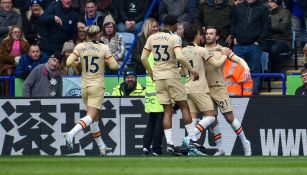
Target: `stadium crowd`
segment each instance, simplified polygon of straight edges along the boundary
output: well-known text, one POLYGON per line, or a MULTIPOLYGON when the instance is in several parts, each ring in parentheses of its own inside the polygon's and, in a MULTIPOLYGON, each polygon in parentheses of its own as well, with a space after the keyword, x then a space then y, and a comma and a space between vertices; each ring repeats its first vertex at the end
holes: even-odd
MULTIPOLYGON (((145 69, 140 60, 141 53, 146 40, 152 30, 158 30, 158 23, 160 30, 163 30, 163 19, 167 14, 176 15, 178 23, 178 29, 176 33, 185 41, 182 33, 186 27, 196 24, 204 29, 209 26, 216 26, 220 31, 218 43, 232 49, 234 53, 245 60, 251 69, 251 73, 263 73, 262 56, 268 54, 269 66, 268 72, 281 73, 281 62, 291 58, 292 53, 291 42, 291 36, 294 30, 298 49, 302 49, 305 43, 301 36, 301 31, 307 31, 307 1, 301 0, 158 0, 150 16, 150 20, 157 21, 149 26, 145 24, 142 28, 142 23, 152 1, 148 0, 128 0, 124 1, 116 0, 1 0, 0 17, 0 76, 14 76, 25 79, 37 65, 46 63, 50 55, 61 53, 64 61, 61 62, 60 68, 63 76, 81 75, 81 66, 74 68, 68 68, 65 64, 66 59, 77 44, 85 41, 85 27, 93 24, 99 26, 101 31, 96 38, 109 46, 111 52, 120 65, 122 64, 127 52, 124 33, 132 33, 137 39, 137 43, 130 57, 130 61, 125 68, 133 68, 138 75, 146 75, 145 69), (34 47, 38 54, 34 56, 34 47)), ((229 78, 228 85, 232 85, 244 87, 244 83, 240 79, 240 74, 228 74, 238 77, 229 78)), ((253 79, 252 94, 259 94, 260 81, 258 77, 253 79)), ((8 84, 1 82, 1 96, 8 96, 8 84)), ((225 64, 227 70, 241 66, 225 64)), ((117 71, 106 70, 105 74, 117 74, 117 71)), ((203 40, 202 47, 205 43, 205 38, 203 33, 203 40)), ((244 94, 235 92, 233 94, 244 94)), ((307 61, 303 60, 306 66, 307 61)))

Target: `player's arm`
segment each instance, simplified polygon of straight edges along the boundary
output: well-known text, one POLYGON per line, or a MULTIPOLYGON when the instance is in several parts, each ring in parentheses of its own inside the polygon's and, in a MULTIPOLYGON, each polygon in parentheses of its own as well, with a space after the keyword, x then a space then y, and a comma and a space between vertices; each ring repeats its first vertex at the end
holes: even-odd
POLYGON ((151 52, 150 50, 144 47, 144 48, 141 55, 141 61, 148 73, 151 77, 152 79, 153 77, 153 73, 152 68, 151 68, 149 63, 148 58, 151 52))
POLYGON ((180 64, 181 65, 185 68, 190 71, 192 71, 193 68, 192 67, 188 62, 187 59, 186 60, 182 54, 182 51, 180 47, 176 47, 174 48, 174 52, 176 56, 176 57, 180 64))
POLYGON ((222 55, 219 59, 214 58, 214 56, 209 57, 206 61, 213 66, 217 68, 222 66, 227 58, 227 57, 226 55, 222 55))
POLYGON ((219 68, 217 67, 221 67, 224 63, 227 58, 232 52, 230 49, 226 48, 222 48, 220 52, 222 53, 222 56, 218 59, 215 58, 213 54, 209 54, 209 52, 206 60, 206 61, 213 66, 219 68))
POLYGON ((183 57, 181 47, 175 47, 174 50, 175 55, 179 63, 193 75, 194 79, 195 80, 199 79, 199 75, 198 72, 196 72, 188 62, 187 59, 186 59, 183 57))
POLYGON ((117 70, 119 67, 120 66, 116 60, 113 55, 111 55, 105 59, 106 61, 106 62, 111 70, 117 70))
POLYGON ((105 46, 105 51, 106 55, 104 55, 105 61, 108 65, 111 70, 117 70, 120 66, 117 61, 111 53, 108 46, 107 45, 103 45, 105 46))
POLYGON ((244 76, 244 80, 247 80, 251 78, 250 72, 250 68, 249 67, 245 61, 245 60, 239 57, 235 54, 232 52, 231 54, 230 52, 229 59, 230 60, 237 63, 238 64, 242 66, 245 70, 243 76, 244 76))
POLYGON ((80 62, 78 61, 79 55, 77 50, 74 50, 67 59, 66 61, 66 65, 69 66, 74 66, 78 64, 80 62))

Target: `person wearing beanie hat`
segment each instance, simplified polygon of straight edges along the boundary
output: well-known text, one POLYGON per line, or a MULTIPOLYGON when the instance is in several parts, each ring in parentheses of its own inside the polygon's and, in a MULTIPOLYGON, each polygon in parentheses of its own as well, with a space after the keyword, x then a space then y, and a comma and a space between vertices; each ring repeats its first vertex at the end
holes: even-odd
POLYGON ((137 81, 137 76, 134 69, 132 68, 126 68, 128 69, 124 70, 124 82, 123 82, 119 85, 115 86, 113 89, 112 95, 110 96, 144 96, 145 94, 145 87, 144 87, 138 82, 137 81))
POLYGON ((75 46, 72 40, 65 42, 62 49, 63 59, 60 66, 60 67, 63 77, 64 75, 69 76, 77 76, 81 75, 82 68, 81 67, 81 62, 79 62, 75 65, 77 66, 67 66, 66 63, 67 58, 68 58, 73 51, 75 47, 75 46))
POLYGON ((51 55, 50 56, 47 63, 38 65, 34 68, 26 79, 24 83, 23 94, 24 97, 60 97, 62 96, 63 84, 61 73, 60 68, 59 70, 61 59, 62 61, 62 54, 57 52, 51 55))
POLYGON ((26 38, 29 42, 31 44, 37 44, 39 39, 41 36, 41 35, 45 30, 45 26, 42 25, 38 23, 39 18, 43 15, 44 11, 42 7, 42 1, 40 0, 32 0, 29 9, 22 16, 22 27, 26 38))
POLYGON ((124 72, 123 76, 124 74, 124 80, 127 76, 131 75, 134 75, 136 79, 137 77, 137 76, 134 69, 132 68, 127 68, 124 72))
POLYGON ((110 23, 114 24, 115 27, 116 25, 116 23, 111 14, 108 14, 105 18, 103 22, 103 28, 106 24, 110 23))
POLYGON ((36 4, 37 4, 42 7, 43 5, 43 1, 41 0, 31 0, 30 6, 31 5, 32 6, 36 4))
MULTIPOLYGON (((72 52, 75 46, 73 42, 74 41, 69 40, 71 41, 66 41, 63 46, 62 50, 62 54, 65 54, 65 52, 70 51, 70 53, 72 52)), ((69 55, 67 57, 70 55, 69 53, 69 55)))
MULTIPOLYGON (((112 53, 119 64, 122 64, 125 54, 125 45, 124 40, 121 36, 116 33, 116 24, 112 16, 111 15, 107 15, 105 18, 104 23, 103 21, 102 35, 101 39, 100 39, 103 43, 108 45, 110 49, 111 54, 112 53)), ((111 71, 111 70, 107 68, 105 73, 108 74, 117 74, 117 71, 111 71)))

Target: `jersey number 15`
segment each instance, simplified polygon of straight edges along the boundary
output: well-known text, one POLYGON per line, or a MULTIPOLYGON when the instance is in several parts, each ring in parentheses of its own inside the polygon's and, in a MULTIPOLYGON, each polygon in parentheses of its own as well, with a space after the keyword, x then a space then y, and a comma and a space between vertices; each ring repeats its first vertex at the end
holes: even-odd
POLYGON ((85 68, 86 72, 96 73, 99 69, 99 66, 95 61, 99 59, 99 57, 92 56, 88 57, 90 56, 84 56, 85 68))

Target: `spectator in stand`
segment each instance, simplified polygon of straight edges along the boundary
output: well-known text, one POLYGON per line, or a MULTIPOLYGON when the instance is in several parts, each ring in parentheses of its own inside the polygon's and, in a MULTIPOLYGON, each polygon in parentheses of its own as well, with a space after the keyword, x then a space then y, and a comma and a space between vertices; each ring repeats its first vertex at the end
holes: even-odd
POLYGON ((283 71, 279 68, 281 68, 280 63, 283 60, 290 59, 290 57, 287 53, 291 52, 290 44, 291 46, 291 13, 286 9, 285 9, 281 6, 282 4, 282 0, 269 0, 269 5, 271 13, 270 14, 271 22, 271 26, 267 37, 263 43, 262 44, 263 50, 269 53, 269 59, 271 67, 271 72, 278 72, 276 73, 283 71))
POLYGON ((225 47, 230 46, 232 43, 232 39, 230 33, 230 26, 231 16, 232 6, 230 5, 229 4, 228 0, 209 0, 205 3, 201 4, 196 20, 197 24, 200 26, 204 27, 204 28, 208 26, 214 26, 218 27, 221 33, 220 34, 220 38, 218 42, 221 45, 225 47))
POLYGON ((31 0, 14 0, 12 1, 13 3, 13 7, 19 10, 20 11, 20 15, 21 14, 27 13, 25 12, 27 11, 29 6, 31 2, 31 0))
POLYGON ((246 80, 244 77, 244 73, 245 69, 240 65, 227 59, 224 64, 224 68, 223 70, 225 82, 227 89, 228 94, 231 96, 250 96, 252 95, 253 81, 251 78, 246 80))
POLYGON ((302 40, 301 39, 301 31, 303 30, 307 32, 307 1, 305 0, 285 0, 285 4, 288 10, 291 11, 292 17, 291 16, 292 27, 292 31, 293 31, 297 34, 295 35, 296 37, 297 45, 298 47, 302 47, 304 45, 302 40), (305 25, 302 24, 306 23, 305 24, 305 25))
POLYGON ((303 85, 297 88, 295 92, 295 95, 307 96, 307 68, 304 68, 301 72, 301 76, 303 84, 303 85))
MULTIPOLYGON (((44 3, 43 8, 46 9, 50 6, 54 4, 59 2, 61 0, 43 0, 44 3)), ((75 5, 75 2, 79 1, 77 0, 73 0, 73 4, 75 5)))
POLYGON ((77 35, 77 13, 72 10, 71 5, 73 0, 61 0, 61 1, 51 5, 45 11, 43 15, 39 18, 38 22, 46 27, 45 31, 41 35, 39 42, 41 47, 41 50, 48 53, 48 54, 57 52, 61 52, 64 42, 69 40, 73 40, 77 35))
MULTIPOLYGON (((102 35, 101 40, 103 43, 108 45, 111 53, 117 61, 119 65, 121 65, 123 61, 125 54, 125 46, 124 39, 116 33, 116 24, 114 20, 111 15, 109 15, 105 17, 103 24, 102 35)), ((106 74, 117 74, 117 71, 112 71, 110 68, 106 68, 105 71, 106 74)))
POLYGON ((43 16, 44 11, 42 7, 42 0, 31 0, 31 5, 29 10, 22 16, 23 18, 23 28, 25 35, 26 38, 30 44, 38 43, 38 41, 40 38, 41 37, 40 34, 45 30, 42 25, 38 24, 38 19, 42 14, 43 16))
POLYGON ((0 46, 0 75, 5 76, 12 76, 14 73, 14 71, 19 60, 21 55, 28 53, 29 49, 29 44, 25 38, 23 34, 22 29, 18 26, 12 26, 7 37, 3 40, 0 46))
POLYGON ((169 14, 169 15, 173 15, 177 17, 178 22, 188 22, 193 23, 196 18, 198 12, 199 4, 199 0, 160 0, 159 5, 159 11, 160 21, 164 21, 164 17, 169 14))
POLYGON ((130 68, 127 68, 124 72, 124 82, 123 82, 119 85, 115 86, 113 89, 112 95, 110 96, 144 96, 145 94, 145 89, 137 80, 137 76, 134 70, 130 68))
MULTIPOLYGON (((258 0, 246 0, 234 7, 233 14, 231 20, 231 35, 234 39, 234 43, 236 43, 233 48, 234 53, 240 57, 245 59, 251 69, 251 73, 261 73, 261 60, 262 50, 260 45, 265 39, 267 35, 270 28, 270 23, 269 12, 267 7, 263 5, 258 3, 258 0)), ((256 77, 253 79, 254 83, 253 90, 253 94, 259 94, 260 77, 256 77)))
POLYGON ((76 45, 85 41, 86 41, 86 34, 85 27, 78 27, 78 32, 77 37, 75 41, 75 45, 76 45))
POLYGON ((141 74, 145 75, 146 73, 146 71, 141 61, 141 54, 147 39, 151 34, 158 32, 159 28, 158 22, 154 19, 152 18, 148 18, 144 23, 142 29, 142 30, 138 35, 137 42, 135 47, 132 53, 132 59, 134 63, 134 67, 137 75, 141 74))
POLYGON ((75 47, 73 41, 68 41, 64 43, 62 51, 63 58, 60 67, 62 75, 63 76, 80 76, 81 74, 81 64, 80 60, 75 66, 67 66, 66 63, 67 58, 71 55, 75 47))
POLYGON ((20 15, 16 11, 16 9, 13 9, 13 7, 12 0, 1 0, 0 9, 0 43, 5 38, 10 30, 11 30, 12 26, 14 26, 16 25, 21 27, 22 25, 22 19, 20 15))
POLYGON ((78 23, 78 27, 80 26, 79 23, 81 23, 85 25, 85 26, 96 25, 100 27, 102 27, 103 22, 104 18, 104 17, 101 12, 97 11, 97 4, 95 0, 86 0, 85 9, 85 13, 83 13, 79 16, 78 23))
POLYGON ((15 70, 15 76, 19 78, 26 79, 30 73, 37 65, 46 63, 48 60, 48 56, 40 51, 40 47, 36 44, 32 44, 29 49, 29 52, 26 54, 22 55, 17 66, 15 70))
POLYGON ((118 32, 129 32, 133 33, 135 32, 139 32, 141 28, 142 22, 144 18, 149 7, 151 1, 149 0, 126 0, 124 1, 119 1, 119 21, 117 26, 118 32))
POLYGON ((307 68, 307 43, 306 43, 303 49, 303 63, 305 68, 307 68))
POLYGON ((185 46, 187 43, 185 39, 184 38, 184 30, 189 27, 191 27, 191 24, 188 22, 180 22, 180 24, 179 22, 177 26, 177 30, 176 32, 179 37, 180 37, 182 41, 182 45, 185 46))
POLYGON ((47 63, 38 65, 34 68, 26 79, 24 83, 23 92, 23 96, 26 97, 61 97, 62 95, 63 84, 60 69, 59 69, 62 57, 63 56, 59 53, 55 53, 50 56, 47 63))
POLYGON ((119 14, 118 13, 118 9, 117 5, 119 0, 97 0, 97 7, 98 11, 100 11, 103 15, 104 17, 108 15, 109 14, 111 14, 114 20, 117 21, 118 21, 119 14))

